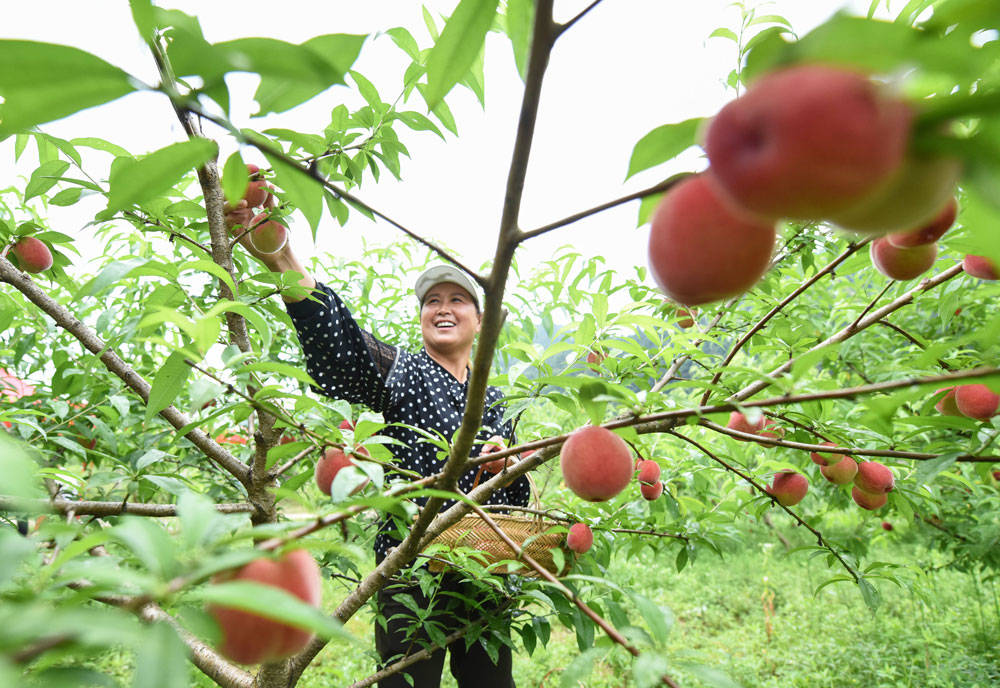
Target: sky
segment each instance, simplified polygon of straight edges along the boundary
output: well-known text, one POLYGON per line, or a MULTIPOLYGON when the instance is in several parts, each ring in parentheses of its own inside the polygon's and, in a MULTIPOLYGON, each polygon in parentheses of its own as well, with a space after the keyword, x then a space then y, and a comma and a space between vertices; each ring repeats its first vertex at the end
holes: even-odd
MULTIPOLYGON (((651 185, 676 172, 700 170, 706 165, 695 149, 674 162, 624 180, 634 143, 655 127, 697 116, 710 116, 735 95, 722 84, 737 57, 733 43, 709 36, 718 26, 737 28, 740 14, 730 1, 605 0, 558 40, 547 70, 522 205, 521 228, 529 229, 651 185)), ((397 129, 412 158, 403 161, 402 182, 385 173, 377 185, 368 178, 356 194, 369 204, 427 238, 452 248, 467 265, 478 267, 493 256, 523 85, 515 70, 508 38, 490 33, 486 53, 486 105, 484 109, 470 92, 459 86, 448 99, 458 124, 459 137, 397 129)), ((407 26, 423 48, 431 43, 415 0, 354 0, 214 1, 158 0, 157 4, 198 15, 209 42, 261 34, 296 43, 324 33, 375 33, 394 26, 407 26)), ((31 0, 6 11, 0 36, 66 44, 85 49, 151 83, 157 82, 152 61, 134 30, 126 0, 84 3, 67 0, 31 0)), ((141 155, 183 139, 183 133, 166 99, 158 94, 135 94, 41 127, 59 137, 99 136, 141 155)), ((636 228, 637 201, 527 242, 517 256, 523 270, 568 244, 585 255, 602 255, 611 268, 631 274, 636 266, 645 266, 648 228, 636 228)), ((364 102, 345 87, 335 87, 287 113, 253 119, 255 76, 231 76, 234 123, 259 129, 275 126, 321 132, 333 107, 342 102, 353 110, 364 102)), ((330 251, 360 255, 362 239, 381 246, 402 238, 397 229, 353 213, 345 228, 324 217, 315 246, 304 218, 293 216, 291 230, 296 252, 305 258, 330 251)), ((368 41, 354 67, 371 80, 387 101, 399 93, 407 59, 384 34, 368 41)), ((760 14, 783 14, 801 35, 841 8, 863 14, 868 0, 783 0, 761 4, 760 14)), ((52 228, 79 238, 86 258, 93 230, 84 226, 102 205, 51 208, 52 228)), ((36 164, 30 151, 14 167, 12 139, 0 143, 0 189, 9 186, 17 175, 27 177, 36 164)), ((588 4, 578 0, 556 0, 556 20, 566 20, 588 4)), ((220 140, 223 159, 236 148, 210 123, 204 133, 220 140)), ((430 0, 425 4, 437 15, 451 13, 456 0, 430 0)), ((423 110, 419 97, 410 100, 406 109, 423 110)), ((246 160, 263 161, 255 151, 244 151, 246 160)))

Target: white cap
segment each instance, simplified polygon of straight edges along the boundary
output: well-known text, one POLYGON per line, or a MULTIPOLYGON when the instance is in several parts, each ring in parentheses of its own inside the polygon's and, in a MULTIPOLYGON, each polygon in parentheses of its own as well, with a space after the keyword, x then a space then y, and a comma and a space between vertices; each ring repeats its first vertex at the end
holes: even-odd
POLYGON ((480 302, 475 283, 466 273, 452 265, 442 264, 431 267, 424 271, 416 280, 414 289, 419 302, 422 306, 426 293, 434 286, 441 283, 448 282, 456 284, 467 290, 478 306, 480 302))

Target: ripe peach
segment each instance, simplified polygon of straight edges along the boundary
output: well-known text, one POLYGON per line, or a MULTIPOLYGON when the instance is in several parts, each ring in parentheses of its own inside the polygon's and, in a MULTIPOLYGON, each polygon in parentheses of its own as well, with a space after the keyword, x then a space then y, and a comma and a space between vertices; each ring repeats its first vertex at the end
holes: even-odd
POLYGON ((1000 470, 997 470, 992 472, 992 477, 993 475, 994 480, 1000 481, 1000 470))
MULTIPOLYGON (((810 455, 811 460, 816 464, 822 466, 833 465, 837 463, 843 458, 843 454, 828 452, 811 452, 810 455)), ((826 441, 820 444, 826 447, 836 448, 837 445, 832 442, 826 441)))
POLYGON ((648 249, 649 261, 653 277, 663 292, 676 302, 688 306, 711 302, 741 294, 758 282, 768 268, 775 241, 774 225, 740 213, 721 200, 705 173, 685 179, 670 189, 659 204, 652 220, 648 249))
POLYGON ((591 547, 593 543, 593 534, 591 528, 585 523, 580 522, 572 525, 569 530, 566 543, 568 548, 578 554, 582 554, 588 551, 591 547))
MULTIPOLYGON (((324 454, 317 462, 315 466, 315 480, 320 491, 327 495, 331 495, 331 486, 339 470, 355 464, 341 449, 330 447, 325 450, 324 454)), ((368 479, 354 488, 350 494, 357 494, 367 483, 368 479)))
POLYGON ((774 476, 771 484, 765 490, 780 504, 784 506, 792 506, 799 503, 804 497, 809 489, 808 480, 801 474, 794 471, 781 471, 774 476))
POLYGON ((859 464, 853 481, 856 487, 870 494, 879 494, 886 493, 894 489, 894 477, 890 469, 877 461, 864 461, 859 464))
POLYGON ((640 490, 642 497, 648 501, 654 501, 660 497, 664 490, 663 483, 658 480, 652 484, 640 483, 640 490))
POLYGON ((286 226, 275 220, 268 219, 267 213, 262 213, 253 218, 252 223, 253 228, 249 235, 251 243, 258 252, 266 254, 276 253, 284 247, 288 238, 288 231, 286 226))
MULTIPOLYGON (((759 436, 775 439, 782 439, 786 431, 781 427, 772 419, 766 418, 761 432, 757 433, 759 436)), ((761 446, 768 447, 775 447, 776 445, 758 442, 761 446)))
POLYGON ((560 464, 564 480, 569 489, 584 500, 597 502, 609 500, 622 491, 631 481, 633 474, 633 462, 628 446, 623 439, 611 431, 599 426, 585 426, 574 431, 563 445, 560 458, 560 464))
POLYGON ((963 260, 963 269, 969 275, 980 279, 994 281, 1000 278, 1000 273, 993 261, 983 256, 973 255, 966 255, 963 260))
POLYGON ((887 531, 891 531, 894 529, 892 524, 891 523, 887 521, 883 521, 881 524, 882 529, 887 531))
MULTIPOLYGON (((880 187, 857 203, 828 218, 841 227, 850 231, 874 234, 882 234, 888 232, 919 233, 924 226, 931 223, 954 194, 956 184, 961 172, 961 163, 957 159, 937 156, 918 157, 912 155, 907 157, 888 183, 880 187)), ((912 246, 936 241, 937 237, 924 241, 915 241, 911 238, 898 246, 912 246)), ((939 236, 951 226, 949 221, 940 231, 939 236)))
MULTIPOLYGON (((753 434, 757 434, 764 428, 767 419, 761 415, 756 423, 750 423, 742 412, 732 411, 726 427, 730 429, 745 433, 753 434)), ((741 441, 748 441, 741 438, 735 438, 741 441)))
POLYGON ((247 201, 248 208, 263 207, 269 193, 268 186, 257 166, 253 164, 246 164, 249 180, 248 186, 244 194, 243 199, 247 201))
POLYGON ((595 351, 590 351, 587 356, 586 360, 588 364, 592 366, 597 366, 606 359, 606 355, 601 352, 595 351))
POLYGON ((888 499, 886 493, 875 494, 864 491, 856 486, 852 488, 852 497, 856 504, 864 509, 873 511, 879 509, 887 503, 888 499))
MULTIPOLYGON (((222 643, 218 651, 230 660, 244 664, 253 664, 284 659, 304 649, 313 637, 310 632, 251 612, 219 605, 209 605, 208 610, 222 630, 222 643)), ((252 561, 237 571, 217 576, 216 583, 238 580, 254 582, 282 589, 311 605, 318 608, 321 602, 321 572, 313 557, 305 549, 296 549, 275 560, 263 558, 252 561)))
POLYGON ((880 273, 894 280, 910 280, 926 272, 935 262, 937 255, 937 243, 924 244, 909 248, 901 248, 894 246, 883 236, 873 240, 870 246, 870 254, 872 263, 880 273))
POLYGON ((886 236, 889 243, 899 248, 908 248, 938 241, 954 223, 958 212, 958 202, 953 195, 945 205, 932 220, 920 227, 907 231, 891 233, 886 236))
POLYGON ((10 252, 15 258, 16 263, 23 271, 31 273, 39 273, 49 269, 53 263, 53 256, 45 243, 34 237, 21 237, 13 244, 10 252))
POLYGON ((935 391, 936 394, 946 390, 946 394, 935 404, 935 409, 943 415, 958 416, 963 415, 958 408, 955 398, 956 387, 950 387, 940 388, 935 391))
POLYGON ((661 474, 661 468, 657 462, 650 460, 643 460, 638 462, 638 482, 651 485, 659 481, 661 474))
POLYGON ((996 415, 1000 404, 1000 397, 984 384, 970 384, 956 387, 955 392, 955 401, 957 408, 962 415, 976 420, 985 421, 996 415))
POLYGON ((818 219, 840 212, 887 184, 902 164, 910 136, 912 109, 901 101, 886 96, 865 74, 844 68, 813 64, 793 66, 775 71, 752 83, 744 95, 722 107, 707 128, 704 146, 712 169, 726 195, 743 207, 765 218, 818 219))
POLYGON ((844 485, 853 481, 856 476, 858 469, 857 463, 850 456, 842 455, 832 455, 835 457, 840 456, 839 461, 834 462, 832 461, 825 465, 821 465, 820 471, 824 478, 830 482, 837 485, 844 485))

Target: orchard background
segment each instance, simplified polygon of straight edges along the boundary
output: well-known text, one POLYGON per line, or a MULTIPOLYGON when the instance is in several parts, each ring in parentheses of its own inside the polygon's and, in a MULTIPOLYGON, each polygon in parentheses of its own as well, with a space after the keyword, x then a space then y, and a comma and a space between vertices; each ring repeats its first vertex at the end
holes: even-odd
MULTIPOLYGON (((324 444, 362 444, 378 462, 392 459, 377 416, 310 392, 298 346, 277 295, 297 280, 268 272, 231 242, 222 223, 223 202, 243 195, 245 161, 267 169, 300 253, 323 233, 310 270, 345 296, 363 326, 389 342, 418 347, 412 280, 429 261, 445 256, 480 274, 486 294, 483 327, 470 390, 502 386, 528 458, 484 487, 531 471, 540 508, 558 523, 588 522, 597 539, 560 583, 490 575, 472 555, 460 567, 520 610, 510 636, 475 624, 456 642, 513 643, 518 682, 528 685, 988 685, 999 677, 997 422, 938 414, 934 407, 948 383, 996 383, 997 283, 973 279, 959 267, 966 253, 1000 259, 998 2, 876 2, 802 31, 773 8, 740 6, 698 40, 728 52, 730 64, 705 78, 726 94, 716 104, 668 116, 619 103, 622 118, 651 122, 616 158, 630 187, 597 189, 578 206, 521 217, 522 193, 541 209, 565 180, 528 174, 539 103, 543 109, 561 45, 613 3, 553 3, 462 1, 409 31, 387 19, 379 34, 361 35, 302 18, 319 38, 307 42, 266 39, 266 16, 243 40, 204 35, 195 15, 133 1, 134 37, 146 43, 154 73, 137 77, 84 50, 12 39, 0 41, 0 136, 27 175, 1 194, 0 239, 5 247, 30 234, 53 248, 55 267, 31 276, 0 259, 0 351, 9 391, 0 412, 0 507, 9 526, 27 520, 31 533, 0 529, 0 685, 364 685, 377 666, 371 652, 372 596, 381 577, 424 562, 419 547, 468 509, 424 510, 401 550, 375 573, 370 545, 379 512, 408 509, 405 496, 446 496, 472 445, 465 433, 439 440, 448 465, 439 480, 402 495, 406 477, 368 463, 369 487, 348 498, 359 476, 345 472, 328 499, 313 484, 313 466, 324 444), (690 328, 656 288, 639 248, 627 268, 610 267, 599 249, 642 234, 670 174, 704 169, 698 134, 717 108, 775 65, 818 60, 872 69, 953 122, 955 135, 936 143, 963 162, 958 223, 942 238, 937 262, 922 278, 898 283, 872 269, 865 239, 820 222, 782 223, 772 268, 752 290, 734 300, 700 306, 690 328), (462 124, 448 105, 490 92, 485 66, 499 51, 525 82, 519 113, 500 123, 511 143, 491 214, 463 209, 463 233, 479 235, 469 248, 374 193, 407 173, 411 142, 437 139, 454 146, 462 124), (567 433, 587 423, 611 425, 639 456, 661 464, 664 496, 646 502, 635 483, 610 502, 586 503, 564 488, 556 460, 567 433), (288 661, 245 668, 217 654, 218 633, 204 607, 211 602, 240 606, 311 629, 318 639, 288 661), (210 584, 212 575, 284 547, 308 547, 326 578, 321 612, 272 590, 210 584), (897 482, 886 507, 871 514, 823 479, 808 453, 825 440, 892 467, 897 482), (74 112, 99 113, 131 99, 174 115, 173 142, 144 147, 72 129, 74 112), (738 441, 724 424, 736 408, 771 418, 785 434, 762 444, 738 441), (782 469, 803 472, 811 484, 806 498, 790 508, 773 503, 764 487, 782 469), (403 56, 398 73, 374 81, 354 68, 375 45, 403 56), (230 103, 248 103, 250 90, 268 125, 231 118, 230 103), (320 114, 308 123, 281 124, 307 106, 320 114), (531 244, 554 239, 568 247, 533 255, 531 244), (372 227, 385 228, 386 243, 357 242, 372 227)), ((646 75, 646 87, 683 102, 685 63, 616 65, 646 75)), ((564 142, 567 168, 608 166, 601 121, 589 139, 564 142)), ((462 199, 445 185, 409 204, 460 208, 462 199)), ((632 22, 645 22, 642 6, 627 8, 632 22)))

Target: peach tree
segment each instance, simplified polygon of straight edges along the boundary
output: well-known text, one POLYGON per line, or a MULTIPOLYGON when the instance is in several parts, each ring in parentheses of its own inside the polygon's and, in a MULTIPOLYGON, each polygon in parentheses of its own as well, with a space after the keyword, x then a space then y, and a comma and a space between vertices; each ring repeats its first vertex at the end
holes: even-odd
MULTIPOLYGON (((343 628, 391 577, 408 573, 423 579, 433 539, 470 511, 493 523, 481 505, 494 490, 525 474, 534 476, 536 506, 557 530, 587 524, 594 545, 574 547, 570 572, 556 578, 511 544, 511 559, 539 577, 495 576, 474 552, 458 552, 452 563, 517 612, 509 635, 482 620, 448 636, 431 628, 434 643, 510 644, 530 655, 558 623, 574 631, 581 654, 562 674, 566 685, 585 678, 597 657, 614 664, 636 685, 677 685, 679 675, 727 686, 727 679, 665 651, 671 617, 655 602, 615 583, 614 558, 649 549, 665 571, 708 566, 754 522, 794 524, 809 537, 799 556, 819 557, 828 572, 815 586, 854 585, 874 610, 883 584, 907 585, 907 565, 869 557, 870 538, 888 513, 949 554, 949 566, 994 572, 1000 565, 996 448, 998 314, 995 266, 1000 259, 1000 63, 995 22, 1000 3, 959 0, 909 3, 893 20, 839 14, 799 37, 782 17, 743 9, 741 23, 712 34, 734 45, 735 67, 726 78, 735 104, 761 102, 760 122, 784 118, 809 88, 798 85, 757 98, 770 76, 807 64, 850 73, 907 116, 891 119, 872 145, 898 135, 898 159, 835 208, 831 161, 814 151, 806 157, 819 182, 793 173, 801 204, 785 206, 727 179, 726 168, 760 132, 723 146, 714 111, 657 127, 635 144, 626 174, 658 178, 692 147, 705 147, 711 169, 690 170, 537 227, 523 227, 519 210, 550 51, 599 3, 556 22, 551 0, 461 0, 444 23, 429 17, 429 45, 397 26, 377 36, 323 34, 297 45, 264 36, 210 43, 195 16, 132 0, 134 25, 158 68, 158 83, 148 84, 84 50, 43 42, 0 40, 0 137, 13 139, 15 158, 36 157, 31 177, 0 195, 0 346, 3 367, 0 510, 10 528, 0 529, 0 680, 4 685, 79 684, 96 678, 79 661, 114 645, 135 651, 135 685, 188 686, 191 665, 220 686, 296 686, 327 645, 368 648, 343 628), (270 220, 308 225, 315 237, 324 214, 345 226, 368 219, 391 224, 403 236, 394 245, 314 260, 309 268, 346 297, 363 327, 395 345, 418 347, 413 312, 403 308, 414 276, 433 259, 451 261, 472 273, 486 295, 465 415, 455 437, 427 437, 441 447, 442 471, 424 478, 396 471, 381 417, 314 392, 279 294, 299 291, 297 275, 268 273, 227 232, 223 214, 248 192, 251 159, 271 189, 270 220), (460 85, 482 98, 484 45, 490 31, 508 37, 524 87, 494 256, 478 269, 427 234, 365 202, 365 189, 386 173, 399 177, 411 138, 457 131, 447 98, 460 85), (179 121, 184 140, 155 150, 135 150, 85 134, 67 139, 45 132, 48 122, 143 91, 157 93, 179 121), (569 247, 536 264, 518 260, 518 249, 538 236, 562 231, 571 245, 576 222, 629 202, 638 206, 637 231, 668 232, 624 275, 569 247), (583 500, 565 485, 557 457, 573 431, 589 424, 612 430, 645 465, 620 493, 583 500), (256 73, 259 114, 278 114, 342 88, 358 92, 362 107, 336 106, 310 130, 238 128, 229 118, 232 73, 256 73), (521 457, 450 506, 459 476, 487 461, 470 458, 488 383, 502 386, 521 443, 489 458, 521 457), (339 596, 322 602, 261 582, 231 580, 233 570, 306 549, 339 596), (280 624, 279 639, 306 638, 286 652, 231 657, 208 610, 221 607, 280 624), (377 85, 352 67, 373 40, 391 41, 409 60, 400 84, 377 85), (71 235, 48 217, 52 206, 88 208, 86 232, 103 250, 84 265, 71 235), (387 512, 410 519, 409 536, 380 565, 371 564, 373 525, 387 512), (331 447, 365 452, 367 460, 333 478, 327 495, 314 485, 315 462, 331 447), (717 292, 717 285, 745 268, 745 229, 764 225, 764 249, 757 272, 717 292), (934 254, 921 271, 882 242, 901 252, 934 244, 934 254), (944 229, 926 228, 953 198, 957 212, 944 229), (26 239, 41 241, 54 258, 48 268, 40 251, 24 256, 26 239), (852 528, 829 530, 831 514, 848 515, 852 528), (708 286, 676 288, 679 274, 708 286)), ((780 121, 780 131, 813 143, 840 122, 805 116, 780 121)), ((369 685, 413 659, 404 659, 352 684, 369 685)), ((857 142, 840 137, 829 154, 848 153, 857 142)), ((778 156, 804 155, 799 142, 778 156)), ((753 184, 767 171, 755 162, 753 184)))

